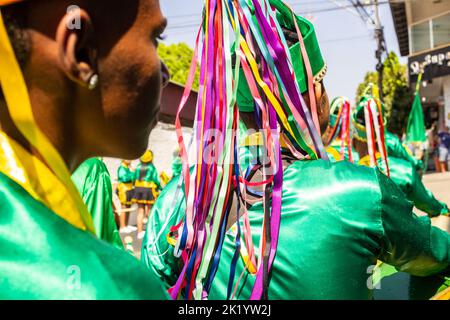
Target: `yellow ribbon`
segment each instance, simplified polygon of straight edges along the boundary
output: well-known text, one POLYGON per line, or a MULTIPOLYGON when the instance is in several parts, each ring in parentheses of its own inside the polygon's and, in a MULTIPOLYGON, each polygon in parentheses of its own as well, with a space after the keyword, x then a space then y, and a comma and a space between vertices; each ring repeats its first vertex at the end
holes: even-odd
POLYGON ((57 179, 47 166, 35 156, 31 154, 16 142, 10 138, 3 132, 0 131, 0 172, 18 184, 35 199, 43 204, 64 220, 76 227, 82 229, 85 224, 78 213, 76 205, 71 197, 68 197, 66 190, 61 181, 57 179))
POLYGON ((330 146, 326 148, 326 152, 330 155, 336 160, 334 161, 339 161, 337 162, 344 160, 341 158, 341 154, 334 148, 330 146))
POLYGON ((257 62, 252 55, 248 46, 242 36, 240 38, 240 44, 243 52, 246 57, 254 76, 256 81, 266 95, 270 102, 273 106, 276 111, 283 125, 290 134, 291 136, 295 138, 295 136, 283 110, 278 100, 267 85, 262 79, 259 73, 258 66, 257 62))
MULTIPOLYGON (((367 155, 365 156, 359 160, 358 165, 369 167, 371 167, 370 159, 370 155, 367 155)), ((375 157, 378 161, 381 157, 381 154, 378 152, 376 152, 375 157)))
MULTIPOLYGON (((2 15, 0 10, 0 78, 1 84, 9 112, 14 123, 22 134, 39 153, 53 172, 49 170, 47 173, 50 180, 54 176, 61 181, 61 192, 67 193, 67 199, 73 201, 76 212, 66 213, 56 213, 59 215, 72 217, 69 222, 75 226, 83 230, 87 230, 95 234, 94 224, 91 217, 76 188, 71 179, 70 173, 64 161, 58 152, 39 128, 35 122, 27 89, 24 79, 17 61, 6 30, 2 15), (79 217, 74 218, 75 214, 79 217)), ((45 184, 45 178, 41 179, 34 182, 41 184, 40 189, 46 189, 41 185, 45 184)), ((25 167, 25 170, 30 169, 25 167)))

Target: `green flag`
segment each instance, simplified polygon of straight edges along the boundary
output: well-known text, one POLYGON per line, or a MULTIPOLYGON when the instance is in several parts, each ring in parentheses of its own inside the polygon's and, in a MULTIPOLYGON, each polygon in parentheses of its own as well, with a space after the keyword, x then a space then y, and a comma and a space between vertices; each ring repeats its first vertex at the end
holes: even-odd
POLYGON ((411 112, 409 116, 407 130, 407 137, 406 141, 409 143, 426 142, 426 131, 422 106, 420 96, 420 91, 419 93, 421 74, 419 78, 415 96, 411 112))

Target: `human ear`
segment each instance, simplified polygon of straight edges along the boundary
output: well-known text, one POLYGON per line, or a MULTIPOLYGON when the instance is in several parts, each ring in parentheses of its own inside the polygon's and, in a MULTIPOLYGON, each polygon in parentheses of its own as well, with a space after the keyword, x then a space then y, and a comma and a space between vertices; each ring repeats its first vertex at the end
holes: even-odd
POLYGON ((97 51, 93 42, 94 32, 91 18, 85 10, 79 8, 69 11, 62 17, 58 25, 56 35, 56 40, 58 48, 60 65, 67 76, 73 81, 87 88, 92 89, 97 85, 98 79, 96 62, 97 58, 97 51))

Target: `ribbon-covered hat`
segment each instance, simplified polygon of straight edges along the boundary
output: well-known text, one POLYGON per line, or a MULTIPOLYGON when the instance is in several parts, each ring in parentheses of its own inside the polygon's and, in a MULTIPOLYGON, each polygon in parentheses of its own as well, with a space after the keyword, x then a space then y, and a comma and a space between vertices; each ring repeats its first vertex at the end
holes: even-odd
MULTIPOLYGON (((320 82, 325 76, 327 70, 327 66, 323 58, 319 45, 313 24, 303 17, 296 15, 297 24, 303 37, 304 43, 311 67, 314 78, 314 83, 320 82)), ((289 52, 291 56, 293 67, 299 88, 301 93, 305 93, 308 89, 308 78, 302 54, 300 42, 298 42, 289 48, 289 52)), ((270 4, 276 9, 276 17, 281 27, 291 30, 296 30, 296 28, 292 13, 285 3, 279 0, 270 0, 270 4)), ((247 81, 239 81, 237 97, 237 103, 240 110, 244 112, 252 112, 254 109, 254 98, 251 93, 247 81)), ((240 73, 240 79, 246 79, 241 68, 240 73)))
POLYGON ((372 97, 368 95, 363 95, 360 99, 353 113, 352 119, 354 127, 354 137, 358 139, 363 141, 367 141, 367 133, 365 119, 365 112, 364 110, 368 105, 370 101, 374 101, 373 97, 372 97))
MULTIPOLYGON (((380 101, 370 94, 366 94, 361 97, 359 102, 353 112, 352 120, 354 125, 354 131, 355 137, 361 140, 366 141, 367 138, 366 131, 364 112, 364 108, 367 107, 370 102, 377 106, 376 111, 377 109, 376 115, 377 117, 381 116, 383 126, 385 127, 387 122, 385 111, 384 104, 380 102, 380 101)), ((331 122, 331 115, 330 120, 331 122)))
POLYGON ((342 110, 345 105, 345 103, 349 101, 349 99, 344 97, 337 97, 332 100, 332 101, 330 105, 330 113, 329 126, 331 127, 335 127, 337 123, 340 113, 341 115, 342 110))
POLYGON ((381 102, 373 95, 367 92, 362 96, 353 113, 352 119, 354 127, 354 137, 359 140, 367 143, 368 150, 370 158, 370 165, 373 167, 377 166, 376 154, 379 152, 385 164, 386 173, 389 177, 390 173, 387 156, 387 152, 385 142, 385 118, 381 102))

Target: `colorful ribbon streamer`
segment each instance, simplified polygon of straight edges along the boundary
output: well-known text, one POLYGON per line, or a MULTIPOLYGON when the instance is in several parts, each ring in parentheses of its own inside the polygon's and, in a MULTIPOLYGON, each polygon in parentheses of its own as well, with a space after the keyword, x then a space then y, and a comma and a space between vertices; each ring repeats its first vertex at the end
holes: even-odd
MULTIPOLYGON (((235 251, 230 266, 227 297, 231 299, 239 283, 235 283, 235 274, 239 256, 243 258, 246 269, 257 275, 251 299, 268 298, 269 276, 276 255, 281 217, 283 175, 281 149, 281 141, 299 158, 327 158, 320 135, 316 107, 312 106, 312 114, 304 101, 295 78, 290 54, 281 28, 275 16, 275 12, 269 0, 205 0, 203 21, 199 29, 187 84, 177 112, 176 129, 183 165, 182 177, 185 183, 186 213, 182 220, 170 232, 178 231, 175 247, 175 255, 183 259, 184 266, 175 285, 169 291, 171 298, 206 299, 213 284, 231 213, 231 202, 237 201, 237 210, 234 222, 236 230, 235 251), (256 107, 255 113, 260 120, 262 147, 269 163, 260 167, 263 175, 261 182, 248 181, 240 168, 238 146, 239 111, 236 102, 238 81, 246 81, 254 98, 256 107), (199 56, 200 60, 200 80, 194 136, 196 140, 193 146, 197 156, 197 161, 191 170, 181 128, 180 114, 188 100, 199 56), (261 241, 257 250, 254 246, 245 204, 248 186, 261 186, 265 191, 262 197, 264 204, 264 220, 261 241), (244 72, 244 79, 239 79, 240 69, 244 72), (233 67, 232 52, 236 60, 233 67), (239 216, 242 207, 244 213, 239 216)), ((313 82, 308 57, 304 58, 311 91, 313 82)), ((302 43, 302 53, 307 52, 302 43)), ((302 37, 297 26, 300 42, 302 37)))

